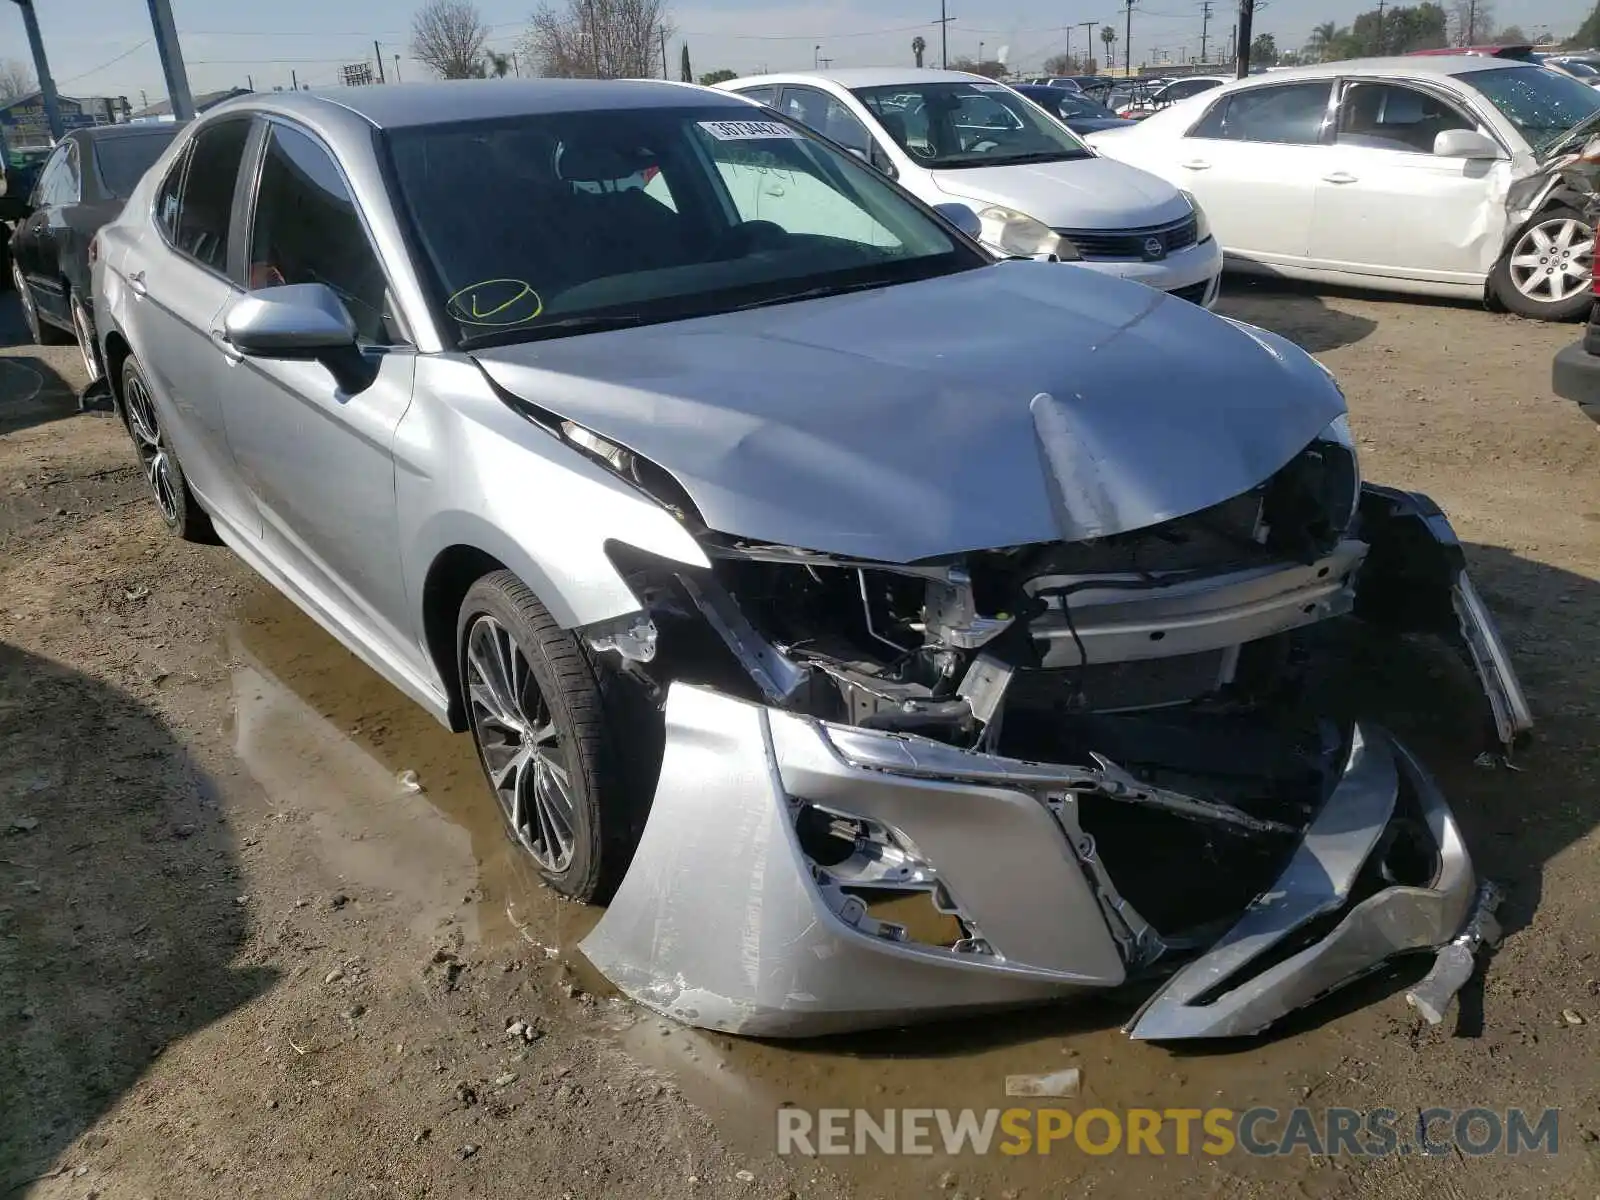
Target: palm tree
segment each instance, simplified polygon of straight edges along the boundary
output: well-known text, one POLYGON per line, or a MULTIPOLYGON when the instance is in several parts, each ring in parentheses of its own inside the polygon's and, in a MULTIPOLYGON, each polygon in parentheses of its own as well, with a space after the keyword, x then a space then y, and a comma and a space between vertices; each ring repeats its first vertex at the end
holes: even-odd
POLYGON ((1319 63, 1326 60, 1339 31, 1336 22, 1327 22, 1314 27, 1307 44, 1307 52, 1315 57, 1319 63))
POLYGON ((918 35, 912 40, 911 48, 915 58, 915 64, 918 69, 923 68, 923 61, 926 48, 926 41, 922 36, 918 35))
POLYGON ((490 50, 486 52, 486 62, 488 73, 497 78, 505 78, 511 71, 511 61, 509 55, 490 50))

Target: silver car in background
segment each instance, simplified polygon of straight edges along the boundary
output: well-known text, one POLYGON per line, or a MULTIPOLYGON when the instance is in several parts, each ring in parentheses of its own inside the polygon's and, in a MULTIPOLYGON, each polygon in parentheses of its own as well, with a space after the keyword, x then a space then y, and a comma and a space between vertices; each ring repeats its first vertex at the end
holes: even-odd
POLYGON ((257 96, 218 107, 183 134, 96 243, 96 324, 109 380, 166 523, 186 538, 216 535, 381 674, 453 729, 471 731, 508 830, 558 891, 611 906, 582 949, 629 996, 680 1021, 734 1032, 795 1037, 1047 1000, 1143 978, 1167 980, 1130 1028, 1137 1038, 1249 1033, 1404 950, 1444 948, 1424 1002, 1442 1008, 1490 909, 1448 807, 1417 759, 1372 724, 1330 718, 1315 685, 1300 706, 1287 697, 1350 620, 1447 638, 1479 672, 1498 741, 1515 742, 1530 725, 1522 695, 1446 519, 1424 496, 1362 484, 1340 389, 1316 362, 1282 339, 1119 278, 991 257, 880 173, 788 120, 723 92, 648 82, 500 81, 257 96))

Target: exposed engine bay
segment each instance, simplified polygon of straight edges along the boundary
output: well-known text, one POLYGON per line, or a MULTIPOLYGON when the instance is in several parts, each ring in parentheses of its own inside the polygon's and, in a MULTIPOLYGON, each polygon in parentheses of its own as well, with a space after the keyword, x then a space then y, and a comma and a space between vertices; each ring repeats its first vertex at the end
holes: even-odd
MULTIPOLYGON (((1321 625, 1352 616, 1401 632, 1435 633, 1454 643, 1484 682, 1496 739, 1509 746, 1530 727, 1527 707, 1442 514, 1425 498, 1363 485, 1342 418, 1259 486, 1194 513, 1105 538, 997 548, 915 563, 860 561, 697 530, 712 567, 689 570, 613 546, 613 560, 642 604, 640 613, 584 631, 590 646, 639 683, 666 713, 666 759, 638 859, 585 952, 633 997, 679 1019, 737 1032, 798 1036, 1008 1004, 1178 970, 1129 1027, 1136 1038, 1250 1033, 1400 950, 1443 946, 1483 900, 1443 803, 1417 761, 1378 730, 1321 716, 1305 689, 1321 625), (789 982, 764 983, 714 948, 707 907, 759 886, 738 873, 718 885, 684 846, 688 826, 750 831, 757 813, 704 807, 742 752, 764 757, 792 866, 793 937, 770 966, 789 982), (793 949, 814 935, 814 907, 827 912, 854 953, 853 937, 956 969, 927 992, 906 977, 868 1003, 821 986, 793 949), (753 718, 747 742, 690 769, 674 743, 753 718), (1305 857, 1321 822, 1349 844, 1338 867, 1305 857), (1036 842, 1047 828, 1055 843, 1038 871, 1068 875, 1053 883, 1028 870, 1019 837, 1036 842), (1070 903, 1091 903, 1104 936, 1044 931, 1039 922, 1082 923, 1070 903), (1027 832, 1003 819, 973 825, 984 804, 1028 802, 1027 832), (975 994, 960 965, 994 967, 1007 986, 975 994), (1062 908, 1041 918, 1038 906, 1054 887, 1062 908), (940 812, 966 788, 972 812, 940 812), (1267 898, 1287 895, 1291 911, 1275 914, 1267 898), (1310 965, 1273 982, 1298 957, 1310 965), (978 840, 948 842, 953 827, 978 840)), ((625 450, 569 425, 566 435, 694 522, 693 504, 625 450)), ((750 897, 765 921, 784 908, 769 895, 750 897)))

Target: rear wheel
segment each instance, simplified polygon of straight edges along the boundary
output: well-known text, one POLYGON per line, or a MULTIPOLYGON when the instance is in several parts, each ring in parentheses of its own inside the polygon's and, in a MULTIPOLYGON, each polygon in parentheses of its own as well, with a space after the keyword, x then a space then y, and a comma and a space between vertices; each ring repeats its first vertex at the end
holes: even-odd
POLYGON ((1559 205, 1540 214, 1527 223, 1512 240, 1509 249, 1490 273, 1490 286, 1495 298, 1508 310, 1521 316, 1550 321, 1570 321, 1588 313, 1592 302, 1591 283, 1594 261, 1594 232, 1578 211, 1559 205))
POLYGON ((75 291, 69 296, 69 309, 74 333, 86 373, 91 383, 97 382, 102 374, 93 326, 92 318, 75 291))
POLYGON ((457 634, 459 677, 479 758, 510 835, 527 853, 552 888, 581 902, 604 901, 619 883, 636 843, 642 811, 626 765, 628 758, 648 756, 649 737, 635 738, 635 726, 605 692, 606 682, 575 635, 561 628, 527 586, 511 572, 501 570, 484 577, 470 589, 460 609, 457 634))
POLYGON ((213 542, 215 535, 210 519, 193 496, 176 456, 171 452, 147 383, 137 360, 130 356, 124 364, 122 372, 122 391, 125 419, 148 484, 163 519, 169 528, 186 541, 213 542))

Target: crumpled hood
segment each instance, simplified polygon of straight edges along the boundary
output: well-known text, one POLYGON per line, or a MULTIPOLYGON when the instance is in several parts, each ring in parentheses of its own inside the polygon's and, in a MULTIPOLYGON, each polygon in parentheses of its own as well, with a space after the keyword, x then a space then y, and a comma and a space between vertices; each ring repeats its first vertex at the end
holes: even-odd
POLYGON ((1113 159, 1098 157, 1040 164, 932 171, 935 186, 952 200, 962 200, 981 206, 997 204, 1016 209, 1053 228, 1104 229, 1144 228, 1185 218, 1191 207, 1171 183, 1155 175, 1113 159))
POLYGON ((905 562, 969 550, 1107 535, 1152 525, 1208 506, 1262 483, 1344 411, 1343 397, 1316 362, 1289 343, 1138 284, 1045 262, 1008 262, 911 284, 689 320, 484 350, 473 355, 498 386, 654 461, 678 479, 710 528, 743 538, 883 561, 905 562))

